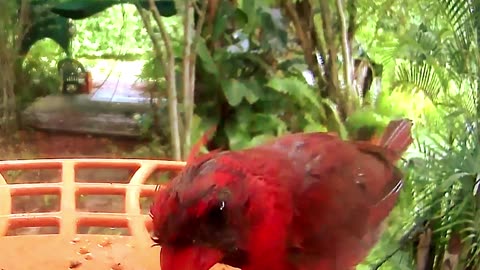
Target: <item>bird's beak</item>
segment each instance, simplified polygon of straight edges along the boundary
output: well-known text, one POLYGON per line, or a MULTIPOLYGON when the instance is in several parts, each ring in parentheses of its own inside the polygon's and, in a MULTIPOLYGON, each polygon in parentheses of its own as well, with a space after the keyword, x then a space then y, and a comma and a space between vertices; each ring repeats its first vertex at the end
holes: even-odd
POLYGON ((223 256, 222 252, 217 250, 206 247, 198 247, 200 246, 188 247, 177 248, 166 246, 162 246, 160 253, 160 264, 162 270, 208 270, 217 263, 221 261, 223 256))

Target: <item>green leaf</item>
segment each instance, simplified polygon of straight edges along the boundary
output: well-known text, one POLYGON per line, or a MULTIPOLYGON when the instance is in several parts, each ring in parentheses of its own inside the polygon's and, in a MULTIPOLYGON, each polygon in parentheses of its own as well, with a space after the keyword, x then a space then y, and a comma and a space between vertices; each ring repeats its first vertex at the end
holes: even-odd
POLYGON ((281 93, 287 94, 288 93, 295 93, 300 91, 306 88, 309 88, 307 84, 294 77, 287 77, 285 78, 277 77, 272 78, 267 84, 267 86, 281 93))
POLYGON ((381 115, 377 113, 371 109, 367 108, 363 108, 355 112, 348 117, 345 124, 351 132, 356 131, 361 128, 368 127, 374 128, 377 131, 386 126, 390 119, 381 115))
MULTIPOLYGON (((205 133, 211 128, 218 125, 218 121, 212 120, 213 119, 202 118, 196 114, 193 115, 191 130, 191 134, 190 143, 191 146, 200 140, 205 133)), ((205 145, 203 145, 200 150, 200 151, 204 153, 208 152, 208 151, 205 145)))
POLYGON ((472 175, 471 174, 464 172, 459 172, 461 173, 456 173, 451 175, 445 180, 443 181, 441 185, 443 190, 445 190, 448 188, 449 188, 456 182, 462 178, 466 176, 472 175))
POLYGON ((237 28, 243 28, 248 22, 248 15, 242 10, 238 8, 236 8, 234 14, 234 18, 235 24, 237 28))
POLYGON ((234 11, 234 7, 232 5, 229 1, 220 1, 220 3, 215 20, 213 27, 212 39, 214 40, 218 40, 221 36, 225 35, 229 21, 230 17, 234 11))
POLYGON ((287 94, 298 100, 307 100, 311 104, 318 110, 323 110, 322 106, 320 103, 316 94, 308 84, 303 80, 301 80, 296 77, 274 77, 268 82, 266 86, 281 93, 287 94))
POLYGON ((398 78, 398 82, 400 82, 406 85, 411 85, 415 91, 419 90, 424 92, 430 99, 434 101, 437 99, 438 95, 444 88, 441 78, 439 76, 439 70, 435 66, 425 63, 421 64, 409 63, 405 63, 397 66, 397 72, 396 77, 398 78))
POLYGON ((218 68, 213 59, 211 54, 206 45, 206 42, 204 38, 200 37, 197 44, 196 49, 198 56, 199 56, 206 71, 216 76, 217 77, 219 76, 219 72, 218 68))
POLYGON ((336 108, 337 107, 335 103, 328 99, 321 100, 323 101, 321 102, 331 109, 330 110, 333 112, 333 119, 331 120, 334 120, 337 127, 336 129, 342 139, 347 139, 348 137, 348 133, 344 124, 336 108))
POLYGON ((246 95, 250 92, 250 91, 246 85, 240 81, 239 81, 235 79, 232 79, 224 81, 223 80, 222 85, 223 91, 228 102, 231 106, 238 106, 246 95))
POLYGON ((273 114, 260 113, 253 114, 249 123, 249 129, 257 133, 267 134, 270 133, 274 134, 278 136, 286 132, 288 128, 282 119, 277 116, 273 114))
POLYGON ((262 135, 258 135, 252 138, 249 144, 249 147, 253 147, 267 142, 274 139, 275 137, 275 136, 268 134, 260 134, 262 135))
POLYGON ((242 126, 234 124, 235 123, 229 122, 228 122, 225 127, 225 131, 227 135, 229 143, 230 148, 233 150, 242 149, 248 147, 248 142, 251 140, 251 136, 249 135, 247 130, 242 128, 242 126))
POLYGON ((303 128, 303 131, 306 132, 327 132, 328 130, 325 126, 321 124, 314 120, 311 114, 307 113, 305 116, 305 118, 308 124, 303 128))
POLYGON ((259 100, 259 98, 254 92, 249 89, 248 88, 246 94, 245 92, 245 97, 247 101, 251 104, 253 104, 259 100))
POLYGON ((320 124, 313 123, 309 123, 303 128, 303 132, 309 133, 310 132, 326 132, 328 131, 326 127, 320 124))
POLYGON ((262 90, 260 84, 255 79, 251 79, 244 82, 247 92, 246 90, 245 96, 246 100, 251 104, 253 104, 257 102, 260 99, 261 91, 262 90))
POLYGON ((262 47, 266 48, 270 48, 281 51, 285 49, 288 41, 288 35, 287 30, 286 21, 281 12, 279 8, 263 8, 260 14, 260 19, 262 27, 264 30, 264 35, 262 39, 262 47))
POLYGON ((243 11, 247 16, 247 24, 244 28, 245 32, 248 34, 250 33, 256 28, 256 24, 258 20, 257 5, 256 6, 257 1, 255 0, 246 0, 242 1, 242 7, 241 7, 243 11))

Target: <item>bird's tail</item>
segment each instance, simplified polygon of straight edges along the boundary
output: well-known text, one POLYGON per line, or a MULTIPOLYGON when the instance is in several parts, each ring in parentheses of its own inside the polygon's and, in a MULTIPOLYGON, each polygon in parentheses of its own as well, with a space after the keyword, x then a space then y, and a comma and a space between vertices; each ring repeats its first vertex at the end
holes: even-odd
POLYGON ((215 132, 217 127, 215 126, 213 126, 205 132, 202 136, 193 146, 187 158, 187 163, 188 163, 194 160, 199 153, 203 145, 204 147, 208 141, 210 136, 215 132))
POLYGON ((378 144, 383 147, 391 151, 394 155, 391 159, 395 160, 399 159, 408 148, 413 141, 411 131, 413 124, 411 120, 407 119, 400 119, 398 120, 394 120, 389 123, 382 136, 378 144))

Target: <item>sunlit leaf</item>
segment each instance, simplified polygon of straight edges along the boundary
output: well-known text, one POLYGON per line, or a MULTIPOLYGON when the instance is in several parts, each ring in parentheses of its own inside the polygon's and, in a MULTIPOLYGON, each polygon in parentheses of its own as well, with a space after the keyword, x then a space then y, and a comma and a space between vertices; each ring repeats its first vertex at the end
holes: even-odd
POLYGON ((219 76, 219 72, 218 68, 211 55, 206 45, 206 43, 205 39, 201 38, 200 37, 196 46, 197 53, 199 57, 202 61, 202 63, 205 69, 206 70, 212 74, 218 77, 219 76))
MULTIPOLYGON (((230 80, 223 81, 222 84, 223 91, 227 100, 230 105, 235 106, 239 105, 242 102, 243 98, 250 94, 250 95, 254 95, 251 92, 244 83, 238 80, 234 79, 230 79, 230 80)), ((250 98, 254 99, 254 97, 250 96, 250 98)))

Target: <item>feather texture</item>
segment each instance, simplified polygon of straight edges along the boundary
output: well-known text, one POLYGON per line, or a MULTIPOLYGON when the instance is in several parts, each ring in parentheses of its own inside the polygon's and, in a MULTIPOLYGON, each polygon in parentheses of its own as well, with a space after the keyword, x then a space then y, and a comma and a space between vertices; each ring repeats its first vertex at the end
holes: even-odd
POLYGON ((260 146, 239 151, 215 152, 191 160, 180 175, 158 192, 151 210, 154 226, 154 239, 162 248, 161 264, 163 270, 184 269, 195 269, 206 270, 218 262, 247 270, 259 270, 267 268, 279 270, 343 270, 352 268, 364 259, 377 240, 382 222, 394 207, 402 184, 402 175, 394 165, 411 143, 411 122, 406 119, 391 122, 378 144, 366 142, 349 142, 327 133, 304 133, 287 135, 260 146))

